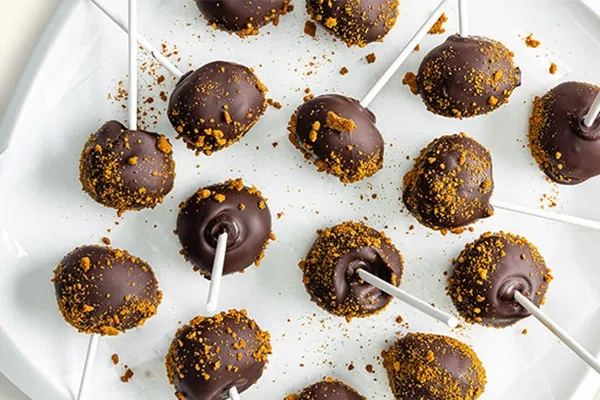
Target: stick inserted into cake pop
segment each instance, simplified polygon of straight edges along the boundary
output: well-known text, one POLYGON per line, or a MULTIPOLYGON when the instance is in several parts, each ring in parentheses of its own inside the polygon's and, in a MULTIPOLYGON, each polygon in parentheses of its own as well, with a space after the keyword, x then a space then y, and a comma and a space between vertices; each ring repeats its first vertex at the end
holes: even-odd
POLYGON ((468 13, 467 6, 468 0, 458 0, 459 14, 459 30, 461 37, 465 37, 469 36, 468 23, 468 13))
POLYGON ((241 398, 235 386, 232 386, 230 390, 229 389, 229 394, 230 400, 241 400, 241 398))
POLYGON ((212 313, 216 310, 219 297, 224 265, 225 257, 227 249, 227 242, 228 234, 226 230, 225 232, 220 233, 217 242, 212 270, 211 274, 209 290, 206 307, 209 312, 212 313))
POLYGON ((594 123, 598 117, 600 113, 600 91, 596 96, 596 97, 591 107, 583 121, 584 125, 587 127, 592 127, 594 123))

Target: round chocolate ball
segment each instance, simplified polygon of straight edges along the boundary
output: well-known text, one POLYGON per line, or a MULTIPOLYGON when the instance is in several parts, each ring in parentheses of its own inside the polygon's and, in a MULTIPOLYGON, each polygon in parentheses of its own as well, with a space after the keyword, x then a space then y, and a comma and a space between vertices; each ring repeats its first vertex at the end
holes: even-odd
POLYGON ((355 389, 336 379, 328 378, 324 380, 304 388, 297 398, 297 400, 366 400, 366 398, 358 393, 355 389))
POLYGON ((366 317, 381 311, 390 303, 392 296, 362 280, 357 273, 357 269, 362 269, 396 286, 400 285, 403 269, 403 257, 385 234, 358 222, 345 222, 318 232, 318 237, 304 260, 300 262, 299 266, 303 273, 303 282, 312 300, 320 307, 334 315, 343 316, 348 320, 354 317, 366 317))
POLYGON ((513 65, 513 58, 514 54, 501 43, 487 38, 474 36, 464 37, 457 35, 452 35, 442 44, 435 48, 426 55, 420 66, 417 77, 418 90, 429 111, 442 116, 456 118, 468 118, 489 113, 507 102, 514 89, 521 85, 521 70, 513 65))
POLYGON ((239 64, 223 61, 215 61, 187 73, 178 82, 169 100, 168 117, 178 136, 184 140, 188 148, 207 155, 225 148, 238 141, 246 134, 265 112, 266 106, 265 96, 267 89, 257 77, 251 69, 239 64))
POLYGON ((99 130, 91 135, 86 143, 80 158, 80 180, 83 190, 97 202, 107 207, 117 209, 119 215, 128 210, 140 210, 146 208, 155 208, 172 189, 175 175, 171 144, 165 136, 140 130, 128 130, 118 121, 108 121, 99 130))
POLYGON ((566 82, 560 84, 552 89, 542 97, 536 97, 533 104, 533 110, 529 122, 529 147, 541 170, 553 181, 560 184, 572 185, 581 183, 600 174, 600 117, 589 127, 585 126, 583 121, 600 89, 600 87, 580 82, 566 82))
POLYGON ((168 379, 175 388, 177 399, 194 400, 223 400, 229 398, 228 393, 234 385, 240 394, 246 390, 262 376, 268 357, 271 353, 270 336, 268 332, 261 330, 254 320, 249 319, 245 311, 232 310, 210 317, 197 317, 178 330, 166 357, 166 367, 168 379))
POLYGON ((447 400, 451 399, 472 400, 477 399, 484 391, 487 380, 485 370, 480 360, 474 351, 467 345, 453 338, 441 335, 418 333, 410 333, 395 342, 389 350, 383 352, 383 364, 387 372, 389 383, 396 399, 409 400, 447 400))
POLYGON ((116 335, 129 329, 143 325, 147 319, 155 315, 162 298, 162 293, 158 288, 158 284, 151 267, 144 261, 131 255, 127 251, 99 246, 91 245, 76 248, 64 257, 55 270, 53 280, 59 308, 65 320, 80 332, 89 334, 116 335))
POLYGON ((181 205, 177 221, 177 233, 183 248, 182 253, 206 279, 210 279, 218 238, 224 232, 228 234, 223 273, 225 275, 241 271, 253 263, 258 266, 270 239, 274 239, 271 229, 271 215, 265 199, 255 187, 245 187, 241 179, 237 179, 199 189, 181 205))
POLYGON ((258 29, 272 21, 277 26, 280 16, 288 13, 289 0, 195 0, 197 5, 209 24, 216 28, 235 33, 242 37, 258 34, 258 29))
POLYGON ((432 229, 459 233, 463 231, 465 226, 494 213, 490 201, 494 186, 492 174, 492 162, 490 152, 473 139, 462 133, 443 136, 436 139, 422 150, 413 167, 404 177, 403 201, 410 213, 422 224, 432 229))
POLYGON ((544 303, 548 286, 552 276, 537 248, 524 238, 510 233, 498 232, 500 233, 485 233, 477 240, 468 244, 457 259, 447 287, 447 292, 460 314, 467 322, 499 327, 511 325, 530 315, 521 305, 514 300, 514 295, 517 290, 537 306, 544 303))
POLYGON ((372 42, 382 41, 385 36, 395 25, 399 12, 399 0, 363 0, 359 1, 353 0, 306 0, 307 10, 313 20, 317 21, 334 35, 342 40, 349 46, 355 45, 363 47, 372 42))
POLYGON ((294 113, 289 123, 290 141, 309 159, 314 158, 314 163, 320 171, 325 171, 338 177, 343 183, 353 183, 373 175, 381 169, 383 164, 384 144, 382 136, 376 126, 376 119, 373 113, 361 106, 357 100, 336 94, 328 94, 318 96, 302 104, 294 113))

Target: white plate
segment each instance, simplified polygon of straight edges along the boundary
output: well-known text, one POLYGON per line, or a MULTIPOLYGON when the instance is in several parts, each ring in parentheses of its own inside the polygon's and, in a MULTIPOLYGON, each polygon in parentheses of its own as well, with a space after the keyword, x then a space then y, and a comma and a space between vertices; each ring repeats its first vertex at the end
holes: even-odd
MULTIPOLYGON (((270 89, 269 96, 285 104, 282 110, 271 109, 239 144, 209 157, 196 157, 178 141, 173 141, 177 167, 176 187, 165 202, 154 210, 126 214, 121 220, 81 192, 78 180, 78 156, 87 137, 107 119, 126 119, 121 103, 107 100, 107 93, 115 93, 117 82, 126 78, 126 37, 87 0, 70 0, 61 6, 30 64, 0 130, 0 141, 11 146, 0 158, 0 369, 34 400, 68 399, 77 387, 88 339, 65 323, 57 309, 50 278, 57 262, 74 247, 110 236, 114 246, 127 249, 152 263, 165 295, 158 314, 140 329, 102 340, 95 369, 94 399, 155 399, 174 398, 164 372, 163 359, 175 329, 203 310, 208 284, 182 259, 174 229, 178 203, 200 186, 239 176, 263 190, 273 213, 286 213, 273 224, 278 240, 271 244, 261 267, 225 279, 221 308, 243 308, 272 334, 274 353, 262 379, 242 396, 246 400, 279 399, 326 375, 343 379, 371 399, 392 398, 378 355, 405 328, 395 323, 397 314, 410 324, 410 330, 450 334, 472 345, 486 365, 489 380, 484 399, 588 399, 599 381, 583 363, 531 318, 503 331, 475 326, 453 332, 395 300, 382 315, 349 323, 326 314, 308 300, 297 265, 315 238, 315 230, 346 220, 368 218, 369 225, 386 231, 406 258, 403 288, 451 312, 454 308, 444 293, 444 273, 465 243, 487 230, 505 230, 524 235, 539 247, 555 274, 544 310, 596 355, 600 349, 600 314, 598 252, 600 233, 503 212, 475 226, 477 232, 445 237, 418 226, 398 202, 402 177, 421 148, 441 133, 465 131, 491 149, 495 164, 496 198, 539 208, 542 194, 557 195, 560 211, 599 220, 600 180, 592 180, 579 186, 556 188, 545 181, 524 145, 531 100, 562 80, 600 81, 600 18, 580 1, 482 0, 471 2, 471 32, 499 39, 515 52, 517 62, 523 71, 523 86, 513 94, 510 104, 488 116, 460 122, 433 116, 401 83, 404 72, 416 69, 425 52, 444 39, 440 36, 428 36, 370 107, 379 117, 378 125, 387 142, 385 168, 373 178, 346 188, 331 176, 317 173, 287 141, 286 125, 292 111, 302 100, 305 86, 317 94, 331 90, 361 98, 428 14, 438 0, 403 0, 398 24, 383 44, 348 49, 320 29, 318 42, 301 34, 306 17, 302 0, 295 0, 295 11, 281 19, 279 27, 268 26, 260 36, 244 40, 207 28, 192 1, 146 0, 140 10, 140 32, 154 43, 178 44, 182 70, 217 59, 234 60, 253 67, 270 89), (110 355, 115 352, 136 374, 127 385, 120 382, 123 366, 111 366, 110 355), (543 43, 539 49, 526 48, 522 38, 531 32, 543 43), (364 55, 375 51, 378 62, 367 66, 364 55), (551 61, 559 65, 558 75, 547 73, 551 61), (351 71, 344 77, 337 72, 343 65, 351 71), (375 365, 374 375, 364 371, 367 364, 375 365)), ((157 92, 170 92, 175 82, 169 77, 162 85, 151 84, 155 107, 163 112, 154 130, 173 134, 157 92)), ((149 75, 140 71, 141 98, 148 96, 149 75)), ((106 0, 111 5, 125 17, 125 2, 106 0)), ((452 9, 447 29, 456 30, 456 13, 452 9)))

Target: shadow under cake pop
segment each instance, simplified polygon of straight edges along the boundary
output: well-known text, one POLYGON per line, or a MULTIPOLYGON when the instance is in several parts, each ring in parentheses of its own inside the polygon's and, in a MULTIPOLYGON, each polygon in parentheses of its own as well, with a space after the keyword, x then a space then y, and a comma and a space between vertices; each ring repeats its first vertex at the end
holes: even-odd
POLYGON ((532 155, 540 168, 552 181, 560 184, 573 185, 581 183, 600 174, 600 117, 588 128, 583 122, 600 89, 598 86, 580 82, 564 82, 553 88, 543 96, 535 98, 531 115, 529 121, 529 145, 532 155))
POLYGON ((353 388, 341 381, 330 378, 324 380, 313 384, 303 389, 297 397, 293 398, 297 400, 366 400, 366 398, 360 394, 353 388))

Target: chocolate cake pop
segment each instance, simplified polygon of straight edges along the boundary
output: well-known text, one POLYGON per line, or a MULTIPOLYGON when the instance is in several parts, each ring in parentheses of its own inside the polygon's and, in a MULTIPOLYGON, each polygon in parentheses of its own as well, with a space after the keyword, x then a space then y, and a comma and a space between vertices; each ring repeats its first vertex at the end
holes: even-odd
POLYGON ((245 187, 241 179, 237 179, 199 189, 181 205, 177 221, 177 233, 183 248, 182 253, 205 278, 210 279, 218 237, 224 230, 228 234, 227 247, 223 271, 224 275, 241 271, 253 263, 259 264, 270 239, 274 239, 271 229, 271 215, 265 199, 255 187, 245 187))
POLYGON ((374 41, 382 41, 384 37, 395 25, 399 12, 399 0, 364 0, 360 1, 350 0, 306 0, 307 11, 311 15, 312 19, 320 23, 333 34, 350 46, 356 45, 362 47, 374 41))
POLYGON ((529 122, 529 147, 541 170, 553 181, 557 183, 572 185, 581 183, 600 174, 600 118, 590 127, 585 126, 583 121, 600 89, 598 86, 580 82, 566 82, 560 84, 552 89, 542 97, 536 97, 533 106, 533 110, 529 122))
POLYGON ((270 337, 269 333, 260 329, 254 320, 249 319, 245 311, 230 310, 211 317, 197 317, 178 330, 166 357, 166 368, 169 381, 175 386, 177 398, 183 400, 218 400, 227 399, 229 391, 234 385, 239 393, 244 392, 262 376, 268 357, 271 353, 270 337))
POLYGON ((239 64, 223 61, 214 61, 182 76, 171 95, 169 101, 168 114, 171 124, 190 149, 209 155, 216 151, 223 149, 240 140, 260 118, 266 109, 266 101, 265 96, 267 89, 257 77, 251 69, 239 64))
POLYGON ((382 167, 383 162, 384 144, 383 139, 375 124, 376 118, 369 110, 361 106, 357 100, 336 94, 327 94, 318 96, 302 104, 294 113, 289 123, 290 141, 300 150, 304 153, 307 159, 315 158, 314 163, 320 171, 325 171, 340 178, 341 182, 348 183, 357 182, 378 172, 382 167))
POLYGON ((216 28, 235 33, 242 37, 258 34, 258 29, 272 21, 274 25, 278 24, 280 16, 286 14, 289 9, 289 0, 195 0, 198 7, 210 25, 216 28))
POLYGON ((521 85, 521 73, 519 68, 514 66, 513 61, 514 54, 501 43, 487 38, 475 36, 463 37, 459 35, 452 35, 445 42, 434 49, 426 55, 420 66, 417 77, 418 90, 429 111, 442 116, 456 118, 468 118, 489 113, 507 102, 514 89, 521 85))
POLYGON ((489 204, 493 189, 492 162, 490 152, 473 139, 463 133, 443 136, 436 139, 422 150, 413 167, 404 177, 404 186, 403 201, 409 211, 423 225, 436 230, 461 232, 465 226, 493 214, 493 207, 489 204))
POLYGON ((90 334, 113 335, 144 324, 147 319, 155 315, 162 298, 162 293, 158 288, 158 283, 150 266, 144 261, 131 255, 127 251, 94 245, 78 247, 65 256, 54 271, 53 281, 59 308, 66 321, 81 332, 90 334))
POLYGON ((390 385, 396 400, 475 400, 483 393, 487 381, 485 369, 474 351, 467 345, 453 338, 441 335, 418 333, 410 333, 395 342, 389 350, 383 352, 383 364, 387 372, 390 385))
POLYGON ((156 207, 172 189, 175 175, 171 144, 165 136, 140 130, 128 130, 118 121, 108 121, 99 130, 91 135, 86 143, 80 159, 80 180, 83 190, 97 202, 107 207, 114 208, 121 214, 127 210, 137 210, 156 207))
POLYGON ((361 280, 357 273, 357 269, 362 269, 396 286, 400 285, 403 269, 403 258, 388 237, 381 233, 359 222, 345 222, 318 232, 318 237, 306 257, 299 265, 303 273, 303 282, 313 301, 320 307, 334 315, 343 316, 349 320, 354 317, 366 317, 382 310, 391 302, 392 296, 361 280))
POLYGON ((497 233, 485 233, 476 241, 467 245, 456 262, 447 287, 447 291, 460 314, 468 322, 497 327, 504 327, 516 323, 530 314, 514 300, 514 294, 517 290, 538 306, 544 303, 546 293, 552 276, 537 248, 522 237, 508 233, 501 232, 497 233))
POLYGON ((338 380, 335 380, 331 378, 326 378, 325 380, 318 382, 303 389, 299 395, 293 397, 289 396, 284 400, 366 400, 366 398, 358 393, 355 389, 338 380))

